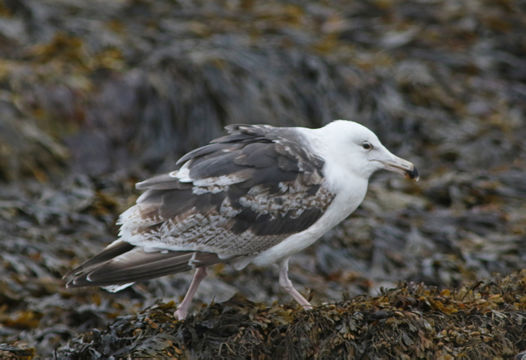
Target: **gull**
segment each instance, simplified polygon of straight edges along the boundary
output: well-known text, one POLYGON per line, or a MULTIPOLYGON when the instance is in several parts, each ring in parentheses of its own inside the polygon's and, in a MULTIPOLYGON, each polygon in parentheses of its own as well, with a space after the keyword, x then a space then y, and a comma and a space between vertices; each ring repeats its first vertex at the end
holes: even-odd
POLYGON ((179 159, 171 172, 153 177, 136 184, 136 188, 143 191, 134 205, 120 215, 118 222, 120 229, 118 238, 101 252, 66 275, 66 287, 75 287, 92 285, 101 286, 111 291, 118 291, 138 281, 194 269, 194 275, 188 290, 174 315, 181 321, 186 317, 193 297, 200 283, 206 276, 208 266, 219 263, 228 263, 239 271, 250 263, 260 266, 279 263, 279 285, 305 309, 312 309, 311 304, 294 287, 288 276, 288 263, 291 256, 311 245, 325 233, 346 218, 360 205, 366 194, 370 176, 378 170, 385 169, 418 180, 418 171, 412 163, 392 154, 369 129, 358 123, 345 120, 337 120, 317 129, 298 127, 275 127, 267 125, 230 125, 225 128, 228 134, 188 153, 179 159))

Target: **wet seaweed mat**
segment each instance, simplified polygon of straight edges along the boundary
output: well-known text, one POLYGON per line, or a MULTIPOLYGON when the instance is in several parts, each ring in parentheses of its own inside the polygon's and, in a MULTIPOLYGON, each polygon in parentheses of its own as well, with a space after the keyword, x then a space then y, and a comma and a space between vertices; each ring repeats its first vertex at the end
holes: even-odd
POLYGON ((378 297, 359 296, 348 301, 320 306, 311 311, 303 311, 293 307, 274 305, 270 307, 249 301, 238 295, 223 303, 210 304, 185 321, 174 320, 173 313, 176 308, 174 302, 157 304, 133 316, 119 317, 105 329, 88 331, 72 340, 55 354, 59 359, 96 359, 112 357, 160 357, 214 359, 268 359, 272 358, 301 359, 355 358, 366 359, 453 359, 473 359, 512 358, 526 348, 526 269, 503 278, 473 283, 454 291, 437 289, 418 284, 403 284, 397 288, 383 291, 378 297))

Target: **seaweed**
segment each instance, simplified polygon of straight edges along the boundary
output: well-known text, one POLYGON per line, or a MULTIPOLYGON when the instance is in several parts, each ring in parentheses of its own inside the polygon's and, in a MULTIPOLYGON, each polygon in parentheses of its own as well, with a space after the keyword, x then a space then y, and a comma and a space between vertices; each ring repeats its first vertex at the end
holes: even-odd
POLYGON ((472 283, 453 291, 414 283, 402 283, 394 289, 384 289, 377 297, 359 296, 347 301, 317 306, 310 312, 286 305, 267 305, 252 302, 238 294, 224 303, 212 303, 184 321, 174 320, 173 313, 176 308, 173 302, 156 304, 141 311, 136 315, 119 317, 102 330, 92 330, 80 335, 58 350, 56 357, 63 359, 90 359, 116 357, 156 357, 208 359, 268 359, 272 358, 291 359, 334 359, 339 358, 382 359, 425 359, 448 358, 476 359, 511 358, 526 346, 526 270, 503 277, 472 283))

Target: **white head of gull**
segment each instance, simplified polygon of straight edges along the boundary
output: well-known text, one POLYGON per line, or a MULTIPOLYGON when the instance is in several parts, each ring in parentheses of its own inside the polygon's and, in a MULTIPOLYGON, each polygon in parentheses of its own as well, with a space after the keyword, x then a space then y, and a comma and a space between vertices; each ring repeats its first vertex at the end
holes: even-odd
POLYGON ((95 285, 102 286, 111 291, 118 291, 138 281, 194 269, 195 273, 189 288, 175 315, 179 320, 186 317, 192 299, 209 266, 218 263, 230 263, 238 270, 250 263, 263 266, 274 263, 280 263, 279 283, 304 309, 312 309, 311 305, 294 287, 288 277, 288 261, 290 256, 311 245, 325 233, 352 213, 365 198, 369 178, 376 170, 387 169, 418 180, 418 172, 412 163, 394 155, 385 148, 374 133, 360 124, 344 120, 336 120, 319 129, 295 127, 274 127, 266 125, 231 125, 226 127, 228 134, 186 154, 177 163, 172 172, 151 178, 137 184, 137 188, 144 191, 135 204, 121 215, 118 222, 120 229, 119 238, 108 246, 100 253, 66 275, 68 287, 95 285))

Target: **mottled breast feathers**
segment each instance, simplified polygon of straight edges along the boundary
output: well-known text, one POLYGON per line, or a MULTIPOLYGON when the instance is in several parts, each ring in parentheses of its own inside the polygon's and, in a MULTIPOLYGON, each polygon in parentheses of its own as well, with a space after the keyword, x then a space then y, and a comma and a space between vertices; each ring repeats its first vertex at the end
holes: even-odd
POLYGON ((274 127, 259 125, 233 125, 227 127, 229 134, 183 156, 177 163, 177 169, 168 174, 157 176, 137 184, 137 188, 146 191, 137 199, 137 204, 121 215, 121 239, 138 246, 184 251, 198 251, 216 253, 221 259, 255 255, 275 245, 292 234, 305 230, 319 219, 335 197, 324 185, 322 170, 324 162, 308 148, 298 132, 292 129, 280 128, 278 132, 274 127))

